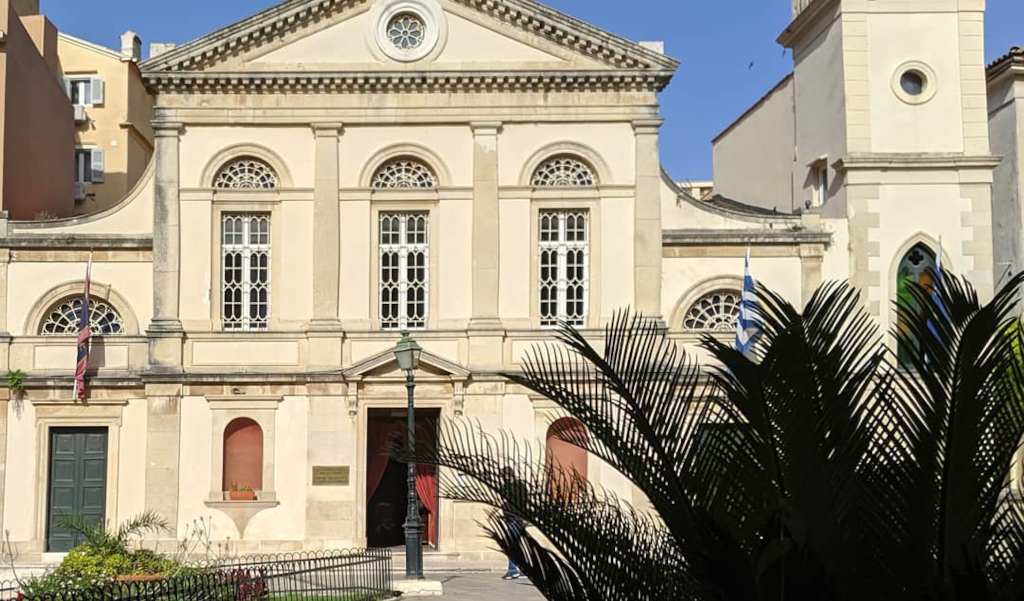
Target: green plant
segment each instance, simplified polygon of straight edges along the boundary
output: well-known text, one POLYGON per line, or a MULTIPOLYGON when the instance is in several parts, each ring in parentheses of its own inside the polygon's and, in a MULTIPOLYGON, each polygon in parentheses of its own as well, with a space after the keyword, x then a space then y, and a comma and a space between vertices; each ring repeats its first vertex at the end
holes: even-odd
POLYGON ((98 553, 106 555, 125 555, 129 553, 128 545, 133 537, 139 537, 147 533, 154 533, 162 531, 169 531, 169 526, 165 519, 152 511, 147 511, 124 521, 115 531, 109 531, 101 525, 89 521, 78 515, 65 515, 60 517, 57 522, 58 528, 74 532, 82 536, 98 553))
POLYGON ((254 491, 253 487, 248 485, 235 483, 231 487, 231 492, 252 492, 254 491))
POLYGON ((502 515, 493 514, 485 526, 491 537, 525 572, 547 598, 557 600, 794 600, 1019 600, 1024 598, 1024 509, 1005 494, 1010 463, 1024 434, 1024 366, 1016 351, 1024 340, 1015 325, 1013 300, 1024 278, 1018 275, 983 306, 967 282, 947 275, 930 291, 913 284, 897 303, 897 339, 905 349, 906 371, 885 343, 857 292, 845 283, 822 286, 801 312, 769 290, 758 289, 763 336, 752 357, 708 336, 700 344, 715 362, 702 369, 655 322, 619 313, 607 327, 602 345, 594 345, 580 332, 565 326, 557 332, 558 343, 536 348, 510 380, 550 399, 587 428, 567 428, 557 435, 598 457, 632 481, 652 508, 652 516, 635 510, 619 498, 554 465, 535 460, 534 450, 505 435, 494 437, 467 422, 444 422, 439 445, 397 449, 398 458, 448 467, 440 472, 442 495, 452 499, 487 503, 535 526, 523 533, 502 515), (525 486, 508 487, 510 472, 525 486))
POLYGON ((7 371, 6 378, 8 388, 13 398, 20 398, 25 391, 24 382, 26 377, 26 373, 19 369, 16 370, 7 371))

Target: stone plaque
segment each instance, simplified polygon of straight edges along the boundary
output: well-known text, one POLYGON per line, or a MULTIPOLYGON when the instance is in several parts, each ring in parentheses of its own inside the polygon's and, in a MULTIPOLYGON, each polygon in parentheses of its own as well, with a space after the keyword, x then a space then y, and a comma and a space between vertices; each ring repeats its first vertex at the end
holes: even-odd
POLYGON ((350 466, 313 466, 313 477, 312 482, 313 486, 348 486, 350 482, 350 466))

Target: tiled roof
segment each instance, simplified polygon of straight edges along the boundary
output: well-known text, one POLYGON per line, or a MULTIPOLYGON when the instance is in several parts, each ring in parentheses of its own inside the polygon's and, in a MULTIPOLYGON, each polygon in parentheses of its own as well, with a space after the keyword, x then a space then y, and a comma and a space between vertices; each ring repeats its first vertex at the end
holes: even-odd
POLYGON ((988 78, 990 79, 1003 72, 1015 65, 1024 66, 1024 47, 1019 47, 1015 46, 1010 49, 1008 53, 999 58, 990 64, 987 69, 988 78))

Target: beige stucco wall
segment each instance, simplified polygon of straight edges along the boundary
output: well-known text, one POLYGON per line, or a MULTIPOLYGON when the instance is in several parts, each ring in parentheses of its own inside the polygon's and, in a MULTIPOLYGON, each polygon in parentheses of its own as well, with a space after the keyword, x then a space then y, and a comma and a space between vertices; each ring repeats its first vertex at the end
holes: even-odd
POLYGON ((868 71, 873 152, 962 152, 964 148, 963 122, 959 119, 951 120, 950 115, 961 115, 960 55, 961 43, 958 12, 907 15, 903 14, 871 14, 867 16, 866 27, 869 38, 868 71), (922 61, 934 70, 937 81, 929 83, 938 87, 934 98, 922 105, 907 104, 893 93, 894 78, 900 65, 909 60, 922 61))
POLYGON ((824 158, 829 164, 829 197, 822 210, 826 215, 846 213, 843 206, 845 196, 841 186, 836 185, 836 171, 830 166, 847 152, 847 104, 850 100, 847 95, 844 38, 844 25, 840 17, 831 9, 816 27, 792 49, 794 62, 795 145, 792 177, 794 207, 804 207, 805 201, 813 199, 812 164, 824 158))
POLYGON ((18 553, 38 556, 43 550, 41 537, 45 531, 46 517, 46 485, 49 468, 45 452, 50 428, 89 425, 103 425, 108 427, 108 452, 106 516, 107 523, 112 527, 141 512, 144 506, 143 487, 137 485, 145 479, 146 417, 146 401, 121 392, 118 402, 98 401, 94 407, 75 406, 70 404, 71 390, 64 392, 64 399, 60 401, 38 399, 7 403, 6 424, 8 449, 16 449, 15 454, 8 453, 2 484, 6 494, 1 520, 12 541, 18 541, 18 553))
POLYGON ((122 59, 117 52, 62 34, 58 42, 60 69, 62 76, 94 75, 102 77, 104 84, 104 103, 86 107, 87 121, 76 125, 76 145, 97 148, 104 151, 104 182, 87 185, 87 193, 95 193, 95 198, 76 202, 76 214, 83 214, 101 211, 117 203, 131 190, 142 177, 153 153, 153 138, 152 121, 154 99, 146 90, 135 62, 122 59))
POLYGON ((1021 240, 1024 235, 1024 214, 1021 203, 1024 198, 1024 76, 1007 74, 989 86, 989 129, 993 153, 1003 158, 993 175, 993 212, 1000 217, 993 221, 993 239, 995 248, 996 278, 1002 278, 1004 274, 1018 273, 1024 259, 1024 247, 1021 240))
POLYGON ((794 84, 791 74, 745 115, 713 140, 714 193, 751 205, 789 213, 800 206, 795 202, 793 191, 793 150, 795 146, 794 84))

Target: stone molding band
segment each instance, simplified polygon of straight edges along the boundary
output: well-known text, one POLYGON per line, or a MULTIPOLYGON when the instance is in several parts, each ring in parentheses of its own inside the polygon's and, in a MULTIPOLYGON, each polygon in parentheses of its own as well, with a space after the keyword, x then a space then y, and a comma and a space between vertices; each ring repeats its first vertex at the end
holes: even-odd
POLYGON ((628 91, 659 92, 667 86, 674 72, 666 71, 584 71, 511 73, 507 72, 401 72, 303 73, 224 73, 146 72, 144 78, 148 87, 156 93, 202 92, 210 94, 305 92, 336 93, 340 92, 365 93, 404 92, 520 92, 543 91, 578 92, 628 91))

